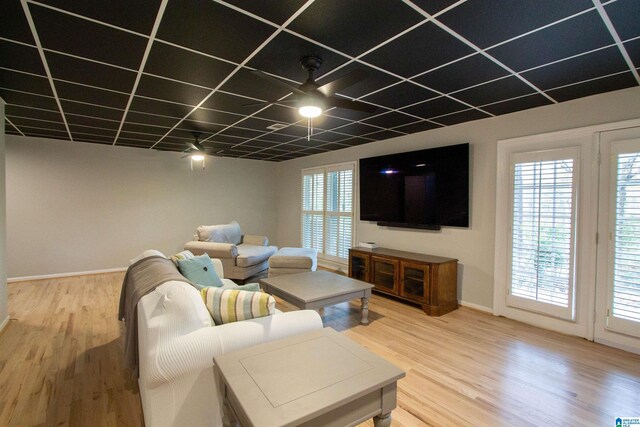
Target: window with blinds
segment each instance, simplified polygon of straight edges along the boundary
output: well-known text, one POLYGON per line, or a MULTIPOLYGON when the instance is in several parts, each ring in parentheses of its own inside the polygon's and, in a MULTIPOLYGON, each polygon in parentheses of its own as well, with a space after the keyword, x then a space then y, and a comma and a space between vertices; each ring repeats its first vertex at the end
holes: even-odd
POLYGON ((614 266, 613 281, 613 292, 611 304, 611 314, 615 317, 632 321, 640 322, 640 271, 638 267, 640 263, 640 152, 617 154, 617 167, 615 173, 616 182, 615 184, 616 196, 614 232, 615 237, 613 259, 614 266))
MULTIPOLYGON (((512 163, 512 209, 511 213, 509 305, 565 318, 573 317, 574 263, 574 231, 577 158, 549 158, 551 153, 546 152, 540 160, 535 153, 522 154, 516 157, 512 163)), ((559 150, 558 156, 566 150, 559 150)))
POLYGON ((349 248, 353 245, 353 225, 354 221, 353 202, 353 185, 355 165, 353 163, 345 164, 307 170, 303 170, 302 213, 302 247, 317 249, 320 255, 327 259, 343 262, 347 261, 349 248))

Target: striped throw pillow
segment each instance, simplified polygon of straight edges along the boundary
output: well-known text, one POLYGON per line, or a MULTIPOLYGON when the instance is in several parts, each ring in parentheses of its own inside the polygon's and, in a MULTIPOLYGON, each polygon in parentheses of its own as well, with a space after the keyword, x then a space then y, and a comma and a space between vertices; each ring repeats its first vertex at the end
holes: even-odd
POLYGON ((208 287, 201 290, 201 296, 216 325, 234 322, 248 319, 262 317, 271 315, 275 313, 275 299, 271 295, 261 292, 255 292, 232 289, 224 289, 212 287, 208 287))

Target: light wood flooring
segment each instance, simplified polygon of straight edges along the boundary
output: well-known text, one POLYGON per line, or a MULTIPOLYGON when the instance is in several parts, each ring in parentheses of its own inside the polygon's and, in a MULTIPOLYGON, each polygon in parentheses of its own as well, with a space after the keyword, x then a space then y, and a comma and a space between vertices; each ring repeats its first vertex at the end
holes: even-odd
MULTIPOLYGON (((393 412, 393 426, 552 426, 556 425, 613 426, 617 416, 640 416, 640 356, 463 308, 439 318, 426 317, 419 309, 374 295, 370 303, 370 326, 359 325, 359 302, 341 304, 321 310, 324 322, 405 370, 408 375, 399 382, 398 406, 393 412)), ((122 273, 107 274, 8 284, 11 321, 0 335, 0 426, 143 426, 142 415, 137 386, 122 369, 122 325, 116 318, 122 273)), ((278 306, 285 311, 292 308, 281 301, 278 306)))

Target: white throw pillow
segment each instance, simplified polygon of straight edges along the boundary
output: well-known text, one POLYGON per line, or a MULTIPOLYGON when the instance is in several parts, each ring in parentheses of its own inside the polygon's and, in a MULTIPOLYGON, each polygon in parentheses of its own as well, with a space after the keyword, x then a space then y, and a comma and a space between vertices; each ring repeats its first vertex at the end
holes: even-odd
POLYGON ((240 244, 242 236, 240 226, 236 221, 232 221, 231 223, 227 224, 207 226, 198 226, 197 231, 199 241, 206 241, 220 243, 240 244))

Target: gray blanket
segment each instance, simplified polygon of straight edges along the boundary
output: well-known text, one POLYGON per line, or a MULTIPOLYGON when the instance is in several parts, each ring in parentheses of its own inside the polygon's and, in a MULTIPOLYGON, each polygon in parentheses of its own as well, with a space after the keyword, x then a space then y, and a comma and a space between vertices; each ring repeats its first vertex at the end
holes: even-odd
POLYGON ((125 367, 131 368, 135 376, 138 377, 138 356, 137 311, 136 307, 139 300, 160 285, 168 281, 175 280, 190 283, 185 277, 181 275, 172 261, 160 256, 151 256, 143 259, 131 265, 128 269, 124 278, 121 292, 118 318, 125 321, 125 341, 124 345, 125 367))

